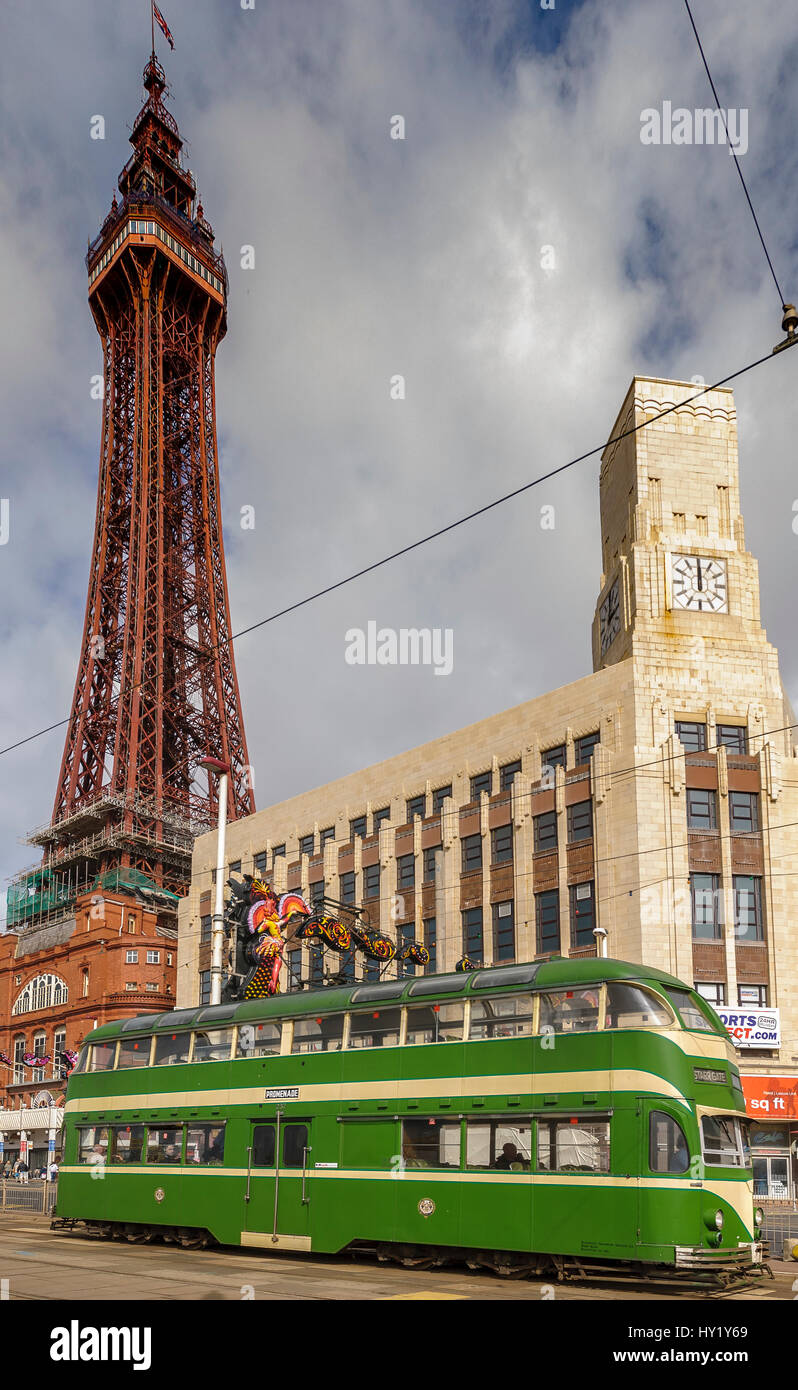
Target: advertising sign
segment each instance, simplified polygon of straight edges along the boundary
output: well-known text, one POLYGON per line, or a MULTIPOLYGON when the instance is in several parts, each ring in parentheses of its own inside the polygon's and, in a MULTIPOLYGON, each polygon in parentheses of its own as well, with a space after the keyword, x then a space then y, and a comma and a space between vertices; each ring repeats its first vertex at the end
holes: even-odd
POLYGON ((747 1114, 753 1117, 781 1119, 790 1118, 798 1120, 798 1076, 789 1077, 767 1076, 751 1076, 741 1075, 746 1104, 747 1114))
POLYGON ((772 1009, 719 1007, 715 1006, 717 1013, 736 1045, 742 1048, 778 1048, 780 1044, 780 1032, 779 1009, 772 1009))

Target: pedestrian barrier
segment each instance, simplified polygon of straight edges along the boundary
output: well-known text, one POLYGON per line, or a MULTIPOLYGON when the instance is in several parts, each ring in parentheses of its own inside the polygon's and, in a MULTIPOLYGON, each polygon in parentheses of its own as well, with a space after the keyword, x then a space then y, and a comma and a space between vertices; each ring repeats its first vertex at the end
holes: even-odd
POLYGON ((770 1209, 763 1205, 763 1237, 769 1244, 771 1251, 776 1258, 797 1258, 791 1254, 782 1253, 793 1247, 798 1247, 798 1209, 792 1205, 789 1209, 770 1209))
POLYGON ((26 1184, 13 1180, 2 1179, 0 1183, 0 1213, 13 1210, 47 1214, 51 1212, 55 1205, 57 1190, 57 1182, 46 1182, 39 1180, 30 1181, 26 1184))

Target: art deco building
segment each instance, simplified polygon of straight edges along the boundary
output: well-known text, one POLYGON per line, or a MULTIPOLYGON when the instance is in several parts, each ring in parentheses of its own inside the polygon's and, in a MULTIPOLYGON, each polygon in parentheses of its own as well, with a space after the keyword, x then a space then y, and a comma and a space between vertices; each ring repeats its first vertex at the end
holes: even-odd
MULTIPOLYGON (((364 904, 384 932, 426 942, 436 971, 451 970, 464 952, 475 962, 596 954, 595 927, 606 932, 608 955, 659 967, 695 984, 708 999, 750 1021, 730 1024, 746 1044, 741 1056, 750 1113, 760 1119, 757 1183, 775 1197, 794 1193, 790 1140, 798 1136, 798 808, 795 719, 782 685, 777 654, 761 625, 757 560, 746 550, 739 498, 736 421, 732 390, 714 389, 693 402, 694 384, 634 378, 604 452, 600 472, 601 574, 593 628, 593 674, 548 694, 242 819, 228 829, 229 868, 260 873, 277 886, 364 904)), ((208 995, 214 833, 195 842, 191 891, 179 911, 178 1003, 186 1005, 208 995)), ((294 978, 319 979, 324 965, 311 951, 288 941, 294 978)))

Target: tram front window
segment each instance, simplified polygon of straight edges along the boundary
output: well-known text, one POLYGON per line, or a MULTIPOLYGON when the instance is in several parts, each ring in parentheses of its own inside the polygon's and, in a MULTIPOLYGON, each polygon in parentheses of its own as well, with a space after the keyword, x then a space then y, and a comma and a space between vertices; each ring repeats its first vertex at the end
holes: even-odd
POLYGON ((750 1162, 747 1129, 736 1116, 714 1116, 704 1115, 701 1124, 703 1159, 709 1166, 734 1167, 748 1166, 750 1162))
MULTIPOLYGON (((669 988, 667 992, 671 1000, 676 1007, 681 1017, 683 1025, 686 1029, 713 1032, 719 1031, 715 1025, 703 1012, 698 997, 685 990, 669 988)), ((721 1029, 726 1037, 725 1030, 721 1029)))
POLYGON ((649 991, 639 985, 612 981, 608 985, 606 1016, 606 1028, 633 1029, 673 1026, 673 1017, 665 1002, 649 991))

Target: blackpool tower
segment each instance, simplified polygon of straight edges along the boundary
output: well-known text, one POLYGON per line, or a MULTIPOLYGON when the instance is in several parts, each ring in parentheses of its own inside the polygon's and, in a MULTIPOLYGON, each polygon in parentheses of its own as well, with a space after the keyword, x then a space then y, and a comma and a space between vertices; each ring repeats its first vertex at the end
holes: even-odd
POLYGON ((193 836, 216 818, 215 780, 198 765, 209 754, 230 765, 227 815, 233 819, 255 810, 232 644, 220 511, 214 377, 216 348, 226 331, 227 274, 189 170, 183 167, 179 129, 164 103, 165 74, 153 51, 144 71, 145 102, 132 127, 132 154, 119 176, 118 193, 87 255, 89 302, 103 348, 103 407, 98 500, 85 620, 76 682, 51 823, 30 837, 45 850, 40 899, 63 896, 65 883, 80 891, 115 869, 181 894, 188 887, 193 836))

